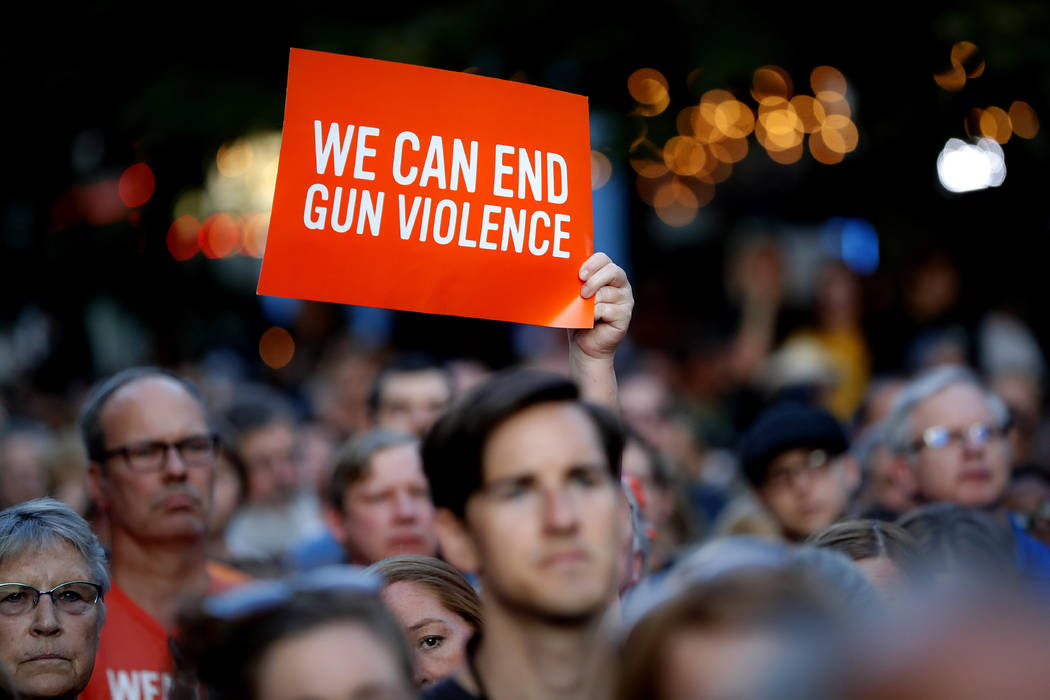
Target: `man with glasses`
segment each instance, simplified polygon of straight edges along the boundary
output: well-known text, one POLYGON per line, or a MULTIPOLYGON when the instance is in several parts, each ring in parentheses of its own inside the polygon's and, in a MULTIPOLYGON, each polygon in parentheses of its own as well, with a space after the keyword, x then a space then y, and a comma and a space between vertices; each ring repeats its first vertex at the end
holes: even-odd
POLYGON ((121 372, 98 385, 91 393, 80 415, 80 428, 90 461, 89 476, 92 491, 109 523, 113 588, 108 598, 108 620, 104 627, 94 674, 82 697, 91 700, 110 698, 117 700, 161 700, 171 682, 170 631, 174 626, 177 609, 184 597, 214 592, 232 585, 229 576, 207 563, 205 551, 218 441, 209 425, 202 398, 193 384, 178 375, 154 368, 136 368, 121 372))
POLYGON ((744 473, 764 506, 779 526, 785 538, 792 541, 801 541, 845 516, 852 495, 860 482, 856 461, 848 452, 849 443, 844 429, 829 412, 818 406, 797 401, 784 401, 770 407, 756 419, 741 440, 740 459, 744 473))
POLYGON ((891 446, 897 454, 898 474, 910 485, 920 503, 948 502, 989 511, 1005 524, 1009 522, 1014 534, 1016 558, 1022 573, 1041 580, 1050 588, 1050 549, 1030 537, 1009 515, 1004 504, 1011 472, 1011 456, 1008 442, 1009 414, 1004 402, 985 388, 974 374, 965 368, 952 366, 935 369, 919 376, 901 391, 887 419, 887 429, 891 446))

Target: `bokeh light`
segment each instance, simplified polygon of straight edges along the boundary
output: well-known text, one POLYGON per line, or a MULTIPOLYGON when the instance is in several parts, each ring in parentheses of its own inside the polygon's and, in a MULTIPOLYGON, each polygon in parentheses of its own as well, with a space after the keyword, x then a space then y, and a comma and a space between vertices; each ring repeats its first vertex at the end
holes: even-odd
POLYGON ((708 162, 714 165, 713 167, 697 174, 696 178, 701 182, 713 185, 724 182, 731 176, 733 169, 732 163, 720 160, 713 157, 708 162))
POLYGON ((262 257, 264 252, 267 238, 270 215, 265 212, 255 212, 244 216, 241 223, 242 238, 241 243, 241 252, 245 255, 258 258, 262 257))
POLYGON ((799 143, 789 148, 780 150, 776 149, 769 149, 766 151, 770 158, 778 163, 786 165, 792 164, 798 162, 801 158, 803 154, 803 145, 800 137, 799 143))
POLYGON ((813 97, 806 95, 797 95, 790 100, 790 104, 801 121, 804 133, 812 133, 818 130, 826 117, 826 112, 822 103, 813 97))
POLYGON ((856 126, 849 118, 838 115, 830 115, 823 123, 819 132, 822 139, 830 150, 845 154, 855 150, 859 141, 859 135, 856 126))
POLYGON ((845 98, 847 91, 847 82, 844 75, 837 69, 823 64, 813 69, 810 76, 810 84, 815 97, 823 101, 833 102, 845 98))
POLYGON ((1013 129, 1013 133, 1022 138, 1027 139, 1031 139, 1035 137, 1039 130, 1039 122, 1035 111, 1028 103, 1021 101, 1014 101, 1011 105, 1008 113, 1013 129))
POLYGON ((709 196, 705 202, 702 198, 706 192, 696 181, 684 181, 678 178, 672 178, 660 186, 655 193, 653 207, 658 217, 666 224, 673 227, 679 227, 687 225, 695 219, 699 208, 710 201, 709 196))
POLYGON ((252 165, 254 158, 254 154, 251 144, 244 140, 239 140, 229 144, 225 144, 219 148, 216 157, 216 163, 219 173, 226 177, 238 177, 248 172, 252 165))
POLYGON ((1001 144, 1008 142, 1013 133, 1013 130, 1010 117, 1005 110, 995 106, 990 106, 982 111, 979 123, 981 135, 987 138, 992 139, 1001 144))
POLYGON ((958 67, 964 71, 967 78, 976 78, 983 74, 985 63, 979 56, 979 49, 974 43, 967 41, 955 42, 950 53, 950 59, 953 66, 958 67))
POLYGON ((934 74, 934 80, 943 90, 955 92, 961 91, 965 85, 966 81, 966 74, 961 66, 955 65, 948 69, 939 73, 934 74))
POLYGON ((841 162, 844 158, 845 153, 832 150, 826 144, 820 131, 809 135, 808 142, 809 149, 813 158, 820 163, 827 165, 833 165, 841 162))
POLYGON ((793 84, 789 74, 783 68, 773 65, 767 65, 756 70, 753 75, 751 94, 754 99, 761 104, 765 100, 769 98, 780 98, 785 100, 790 99, 793 93, 793 84))
POLYGON ((234 219, 228 213, 217 213, 207 218, 200 228, 198 240, 201 251, 209 258, 223 258, 236 251, 239 245, 240 231, 234 219))
POLYGON ((193 257, 200 249, 198 240, 201 224, 196 218, 190 215, 183 215, 176 219, 169 228, 167 235, 167 248, 175 260, 184 261, 193 257))
POLYGON ((152 197, 155 187, 155 177, 150 167, 144 163, 137 163, 125 169, 120 178, 118 188, 121 201, 130 209, 144 205, 152 197))
POLYGON ((984 110, 975 107, 968 111, 964 120, 964 129, 967 135, 972 138, 977 138, 981 136, 981 116, 984 110))
POLYGON ((713 157, 723 162, 730 163, 740 162, 747 155, 749 150, 747 138, 736 138, 734 139, 726 139, 708 145, 708 148, 713 157))
POLYGON ((630 166, 643 178, 658 178, 668 172, 662 153, 649 139, 639 139, 632 146, 628 154, 630 166))
POLYGON ((664 163, 670 170, 678 175, 687 176, 695 175, 703 169, 707 159, 707 155, 703 145, 694 138, 686 136, 675 136, 668 140, 663 149, 664 163))
POLYGON ((632 97, 639 104, 636 111, 644 116, 654 116, 663 112, 670 103, 669 84, 665 77, 657 70, 650 68, 642 68, 633 72, 628 79, 628 90, 632 97))
POLYGON ((1005 160, 1001 146, 993 139, 981 138, 975 146, 958 139, 949 139, 937 159, 937 171, 940 182, 946 190, 958 193, 999 186, 1004 182, 1006 174, 1005 160))
POLYGON ((291 360, 294 355, 295 343, 290 333, 286 330, 278 326, 274 326, 265 331, 259 340, 259 349, 260 357, 266 365, 275 370, 285 367, 291 360))
POLYGON ((599 151, 591 150, 591 180, 592 190, 597 190, 604 186, 609 180, 612 174, 612 166, 611 162, 607 156, 599 151))

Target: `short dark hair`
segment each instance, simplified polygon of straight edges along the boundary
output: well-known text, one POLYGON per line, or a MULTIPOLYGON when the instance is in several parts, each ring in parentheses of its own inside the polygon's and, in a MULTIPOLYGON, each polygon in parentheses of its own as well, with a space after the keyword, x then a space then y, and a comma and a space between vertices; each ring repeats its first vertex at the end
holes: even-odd
POLYGON ((236 388, 233 400, 222 416, 229 429, 228 434, 233 443, 239 451, 242 439, 249 433, 279 422, 296 423, 296 415, 290 401, 277 391, 266 386, 254 384, 247 384, 236 388))
POLYGON ((925 505, 909 512, 897 520, 898 524, 916 540, 923 573, 953 572, 982 579, 1011 579, 1017 575, 1012 532, 987 512, 945 502, 925 505))
POLYGON ((367 398, 369 412, 374 417, 379 409, 385 382, 392 375, 406 373, 433 371, 440 373, 447 383, 450 397, 454 392, 454 383, 451 373, 447 367, 435 358, 425 353, 419 352, 412 352, 398 355, 381 369, 376 376, 372 384, 367 398))
POLYGON ((370 472, 370 462, 373 456, 382 449, 405 444, 417 444, 419 439, 414 436, 385 428, 378 428, 355 436, 348 440, 336 453, 333 467, 326 494, 329 505, 341 512, 344 510, 344 499, 346 490, 352 485, 368 477, 370 472))
POLYGON ((153 377, 164 378, 174 381, 187 391, 199 404, 206 420, 209 418, 206 404, 197 386, 188 379, 169 370, 157 367, 146 366, 125 369, 98 383, 92 388, 81 410, 78 420, 78 424, 89 460, 104 466, 105 460, 105 443, 101 420, 101 413, 108 399, 117 391, 126 385, 138 380, 153 377))
POLYGON ((177 637, 174 650, 177 671, 170 697, 178 699, 198 698, 200 684, 207 690, 207 697, 219 700, 248 700, 259 697, 258 677, 262 658, 276 642, 334 623, 349 622, 363 626, 383 645, 394 660, 407 689, 414 688, 412 662, 402 631, 376 594, 320 590, 298 592, 284 603, 230 620, 209 614, 206 604, 196 603, 180 611, 177 637))
POLYGON ((482 453, 490 434, 505 421, 525 409, 538 404, 550 402, 570 402, 580 407, 592 420, 599 435, 611 475, 619 479, 625 434, 618 418, 606 409, 582 400, 577 386, 566 377, 528 369, 512 369, 498 373, 463 396, 437 421, 425 438, 422 450, 424 466, 436 508, 447 508, 459 518, 464 517, 467 500, 483 485, 482 453))

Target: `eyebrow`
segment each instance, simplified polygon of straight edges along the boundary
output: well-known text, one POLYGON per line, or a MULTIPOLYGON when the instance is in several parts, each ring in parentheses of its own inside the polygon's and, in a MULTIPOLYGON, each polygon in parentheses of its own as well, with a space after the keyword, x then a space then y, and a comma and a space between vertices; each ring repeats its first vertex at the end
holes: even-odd
POLYGON ((418 622, 408 628, 410 632, 411 631, 415 631, 428 625, 433 623, 446 624, 446 621, 438 618, 424 618, 418 622))

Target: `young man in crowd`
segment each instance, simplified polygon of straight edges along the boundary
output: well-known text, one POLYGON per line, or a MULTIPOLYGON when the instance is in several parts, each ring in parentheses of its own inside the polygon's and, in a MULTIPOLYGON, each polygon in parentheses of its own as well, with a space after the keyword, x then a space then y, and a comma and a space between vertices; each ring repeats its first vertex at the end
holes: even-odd
POLYGON ((610 412, 582 401, 573 382, 557 376, 522 370, 500 374, 468 393, 437 422, 424 443, 424 462, 438 508, 437 531, 444 557, 459 569, 479 575, 485 634, 473 640, 468 667, 428 692, 427 698, 513 697, 530 698, 591 698, 607 687, 610 656, 601 624, 619 586, 622 509, 619 475, 623 436, 616 418, 610 412))
POLYGON ((920 503, 948 502, 988 511, 1013 530, 1017 562, 1021 573, 1050 588, 1050 549, 1027 534, 1008 513, 1004 503, 1010 482, 1011 458, 1008 440, 1009 414, 1003 401, 987 390, 976 376, 964 367, 945 367, 933 370, 914 379, 899 395, 887 420, 890 442, 898 456, 898 473, 911 487, 920 503))
POLYGON ((859 474, 856 462, 848 451, 849 445, 845 430, 828 411, 815 405, 794 401, 784 401, 770 407, 757 418, 741 440, 740 457, 743 470, 761 502, 779 526, 784 537, 791 541, 802 541, 845 515, 852 495, 859 483, 859 474))
POLYGON ((80 415, 80 428, 90 461, 89 474, 93 494, 107 517, 111 533, 110 565, 113 588, 106 597, 106 617, 91 683, 80 696, 86 700, 162 697, 171 683, 172 661, 168 645, 178 606, 185 597, 220 591, 240 581, 229 571, 206 561, 206 544, 218 441, 208 422, 202 398, 192 383, 177 375, 156 368, 135 368, 118 373, 94 388, 80 415))
POLYGON ((471 642, 468 667, 426 693, 428 698, 593 698, 609 694, 611 653, 601 625, 616 595, 621 572, 623 501, 619 477, 624 437, 618 421, 610 411, 617 407, 614 353, 626 334, 633 309, 633 296, 624 271, 599 252, 580 268, 583 298, 595 297, 595 327, 570 331, 570 380, 526 370, 498 375, 468 392, 436 423, 424 442, 423 459, 437 509, 436 526, 443 556, 459 569, 477 574, 480 581, 485 633, 471 642))
POLYGON ((424 473, 417 439, 406 434, 384 429, 375 429, 351 439, 337 455, 328 493, 326 517, 332 535, 342 546, 350 563, 366 566, 388 557, 403 554, 436 555, 437 545, 434 534, 434 510, 427 479, 424 473))
POLYGON ((399 356, 378 373, 368 398, 369 410, 373 425, 379 427, 415 435, 421 438, 448 406, 454 394, 452 377, 449 371, 435 360, 421 353, 399 356))

